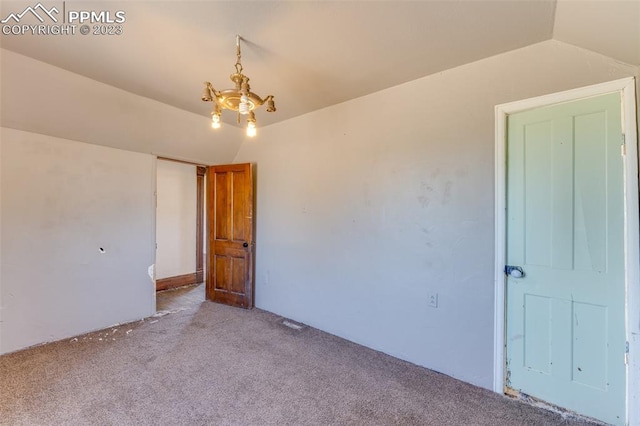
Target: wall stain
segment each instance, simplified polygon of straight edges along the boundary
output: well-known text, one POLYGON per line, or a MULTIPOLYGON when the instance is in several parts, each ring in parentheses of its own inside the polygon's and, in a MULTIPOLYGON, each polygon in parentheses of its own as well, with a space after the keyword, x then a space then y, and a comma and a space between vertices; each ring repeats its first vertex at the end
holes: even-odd
POLYGON ((431 202, 430 198, 430 194, 433 192, 433 188, 423 181, 422 183, 421 181, 421 186, 420 190, 421 194, 417 198, 418 203, 420 204, 422 208, 427 208, 431 202))
POLYGON ((364 206, 366 207, 370 207, 372 203, 371 200, 370 189, 370 185, 366 183, 365 183, 363 187, 363 198, 364 206))
MULTIPOLYGON (((430 231, 429 229, 425 227, 421 227, 420 229, 423 234, 428 238, 430 233, 430 231)), ((427 240, 424 244, 428 247, 432 247, 434 245, 428 239, 427 240)))
POLYGON ((445 205, 450 201, 451 197, 451 191, 453 184, 451 181, 446 181, 444 186, 444 190, 442 200, 442 204, 445 205))

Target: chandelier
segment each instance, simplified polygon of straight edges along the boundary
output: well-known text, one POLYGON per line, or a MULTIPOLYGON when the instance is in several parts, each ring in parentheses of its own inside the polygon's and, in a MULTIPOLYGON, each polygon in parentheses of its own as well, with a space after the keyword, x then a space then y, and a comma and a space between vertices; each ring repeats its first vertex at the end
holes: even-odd
POLYGON ((222 109, 228 109, 237 112, 237 121, 240 125, 242 115, 247 115, 246 119, 247 125, 246 130, 247 136, 252 137, 256 135, 256 118, 253 110, 267 102, 266 112, 275 112, 276 110, 272 94, 263 99, 251 91, 248 77, 242 73, 243 69, 241 62, 240 35, 236 35, 236 48, 237 60, 235 66, 236 72, 230 75, 231 81, 235 83, 235 88, 219 91, 214 88, 210 82, 205 82, 205 88, 201 99, 206 102, 213 102, 213 109, 211 113, 212 119, 212 128, 217 129, 221 127, 221 120, 220 118, 222 109))

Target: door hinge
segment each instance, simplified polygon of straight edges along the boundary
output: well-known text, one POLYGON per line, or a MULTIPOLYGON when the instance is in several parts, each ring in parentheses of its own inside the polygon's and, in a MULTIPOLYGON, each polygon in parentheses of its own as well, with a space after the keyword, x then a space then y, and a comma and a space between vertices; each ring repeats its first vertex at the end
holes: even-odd
POLYGON ((625 365, 629 365, 629 343, 627 340, 625 348, 625 365))

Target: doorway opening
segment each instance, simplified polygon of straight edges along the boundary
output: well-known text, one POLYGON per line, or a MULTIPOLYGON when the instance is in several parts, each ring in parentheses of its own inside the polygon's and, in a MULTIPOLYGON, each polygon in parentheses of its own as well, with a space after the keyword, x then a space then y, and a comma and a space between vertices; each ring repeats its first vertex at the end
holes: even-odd
POLYGON ((205 200, 206 184, 205 179, 206 167, 192 163, 159 157, 157 163, 157 190, 156 231, 156 311, 165 311, 204 301, 204 240, 205 200))

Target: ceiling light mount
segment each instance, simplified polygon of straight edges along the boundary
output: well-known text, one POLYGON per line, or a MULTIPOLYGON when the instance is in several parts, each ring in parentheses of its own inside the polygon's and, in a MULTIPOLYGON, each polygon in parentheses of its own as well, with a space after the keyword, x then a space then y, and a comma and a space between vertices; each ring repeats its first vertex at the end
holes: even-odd
POLYGON ((205 82, 205 88, 201 99, 206 102, 213 102, 212 119, 212 127, 216 129, 221 127, 221 122, 220 118, 222 109, 226 109, 236 111, 238 123, 241 123, 241 115, 247 115, 247 136, 254 136, 256 133, 256 122, 254 110, 266 103, 266 112, 276 112, 274 100, 274 96, 268 95, 264 99, 252 92, 249 83, 249 78, 243 74, 243 69, 241 61, 241 51, 240 47, 241 35, 236 35, 236 50, 237 60, 235 66, 236 72, 230 75, 230 79, 236 86, 232 89, 217 91, 210 82, 205 82))

